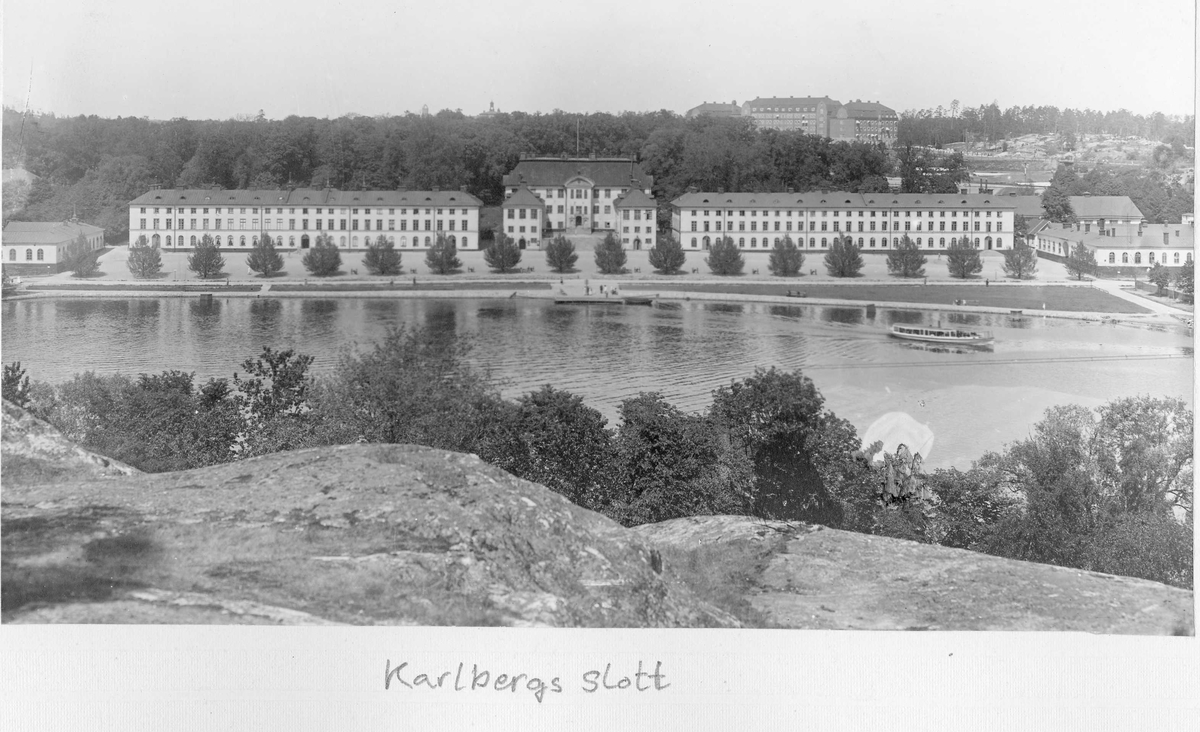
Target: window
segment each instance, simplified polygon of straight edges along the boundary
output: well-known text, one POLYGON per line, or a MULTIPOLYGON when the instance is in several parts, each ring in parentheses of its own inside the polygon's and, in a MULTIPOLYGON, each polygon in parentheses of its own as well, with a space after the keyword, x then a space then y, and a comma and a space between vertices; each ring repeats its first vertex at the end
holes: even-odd
POLYGON ((1115 252, 1110 252, 1108 256, 1108 263, 1111 264, 1115 264, 1116 259, 1116 255, 1115 252))
POLYGON ((33 257, 33 250, 31 249, 27 249, 26 251, 26 255, 25 257, 26 261, 32 261, 33 257))
POLYGON ((1173 263, 1178 265, 1180 261, 1180 257, 1179 252, 1175 252, 1173 256, 1173 263))
POLYGON ((1128 252, 1122 252, 1122 264, 1128 264, 1129 262, 1129 257, 1128 252))
POLYGON ((36 257, 37 261, 44 261, 44 250, 40 248, 37 250, 37 254, 36 257))
POLYGON ((144 218, 140 219, 139 228, 141 229, 145 229, 146 227, 146 220, 147 219, 144 218))
MULTIPOLYGON (((1154 264, 1156 260, 1155 253, 1153 251, 1148 253, 1148 261, 1150 264, 1154 264)), ((39 249, 39 253, 40 255, 40 251, 39 249)))

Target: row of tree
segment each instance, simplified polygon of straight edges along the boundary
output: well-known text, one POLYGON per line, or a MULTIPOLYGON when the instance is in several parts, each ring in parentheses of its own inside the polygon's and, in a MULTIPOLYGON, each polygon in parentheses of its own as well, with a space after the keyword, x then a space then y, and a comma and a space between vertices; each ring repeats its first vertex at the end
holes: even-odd
POLYGON ((196 385, 192 375, 175 371, 137 377, 82 375, 57 386, 30 381, 17 363, 5 368, 2 395, 47 420, 80 445, 151 472, 192 468, 290 449, 357 442, 410 443, 475 454, 517 476, 543 484, 572 501, 630 525, 695 515, 734 514, 802 521, 1079 568, 1139 576, 1184 587, 1192 586, 1192 413, 1180 399, 1120 399, 1094 411, 1079 407, 1052 408, 1026 439, 976 461, 970 470, 921 471, 919 458, 902 449, 878 462, 879 445, 863 446, 853 426, 827 409, 814 383, 799 372, 764 370, 714 391, 712 406, 702 413, 684 413, 653 392, 622 401, 616 428, 578 396, 547 386, 511 401, 500 398, 498 384, 469 363, 469 342, 431 329, 394 331, 368 351, 345 354, 338 368, 319 378, 309 373, 311 357, 269 349, 243 363, 240 374, 196 385))
POLYGON ((1030 134, 1059 135, 1105 134, 1123 137, 1134 136, 1171 143, 1177 141, 1189 146, 1195 135, 1195 116, 1191 115, 1181 118, 1168 116, 1160 112, 1145 115, 1133 113, 1124 109, 1113 111, 1062 109, 1052 106, 1013 106, 1002 110, 996 103, 964 108, 956 100, 947 108, 908 110, 901 115, 898 127, 899 143, 938 147, 946 144, 965 141, 969 137, 993 142, 1030 134))

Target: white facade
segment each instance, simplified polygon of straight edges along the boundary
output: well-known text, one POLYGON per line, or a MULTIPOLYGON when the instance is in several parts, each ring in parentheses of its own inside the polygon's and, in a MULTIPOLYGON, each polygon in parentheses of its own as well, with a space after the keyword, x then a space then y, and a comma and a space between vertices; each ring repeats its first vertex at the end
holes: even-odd
POLYGON ((141 236, 167 250, 192 248, 205 234, 213 237, 222 249, 247 249, 255 245, 260 234, 266 233, 282 248, 309 248, 320 234, 331 235, 338 248, 363 249, 383 234, 398 248, 428 249, 440 232, 453 240, 458 249, 479 249, 479 199, 462 191, 348 191, 304 189, 287 190, 155 189, 133 200, 129 206, 131 244, 141 236))
POLYGON ((505 194, 509 196, 526 187, 545 204, 545 221, 552 230, 620 231, 619 216, 616 207, 617 199, 635 190, 650 196, 653 179, 642 170, 639 164, 628 158, 577 158, 523 157, 515 169, 504 177, 505 194))
POLYGON ((741 249, 770 249, 787 235, 802 249, 826 250, 838 236, 848 235, 865 251, 892 249, 906 234, 922 249, 942 250, 963 236, 978 249, 1010 249, 1013 245, 1013 206, 996 196, 945 194, 862 194, 831 191, 802 193, 688 193, 673 201, 672 229, 685 249, 706 249, 721 237, 730 236, 741 249))

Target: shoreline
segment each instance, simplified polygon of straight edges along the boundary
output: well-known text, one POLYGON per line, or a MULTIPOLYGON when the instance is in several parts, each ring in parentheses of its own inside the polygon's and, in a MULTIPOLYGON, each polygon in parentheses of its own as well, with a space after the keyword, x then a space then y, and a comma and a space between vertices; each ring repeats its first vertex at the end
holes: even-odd
MULTIPOLYGON (((171 286, 158 283, 105 285, 24 290, 19 294, 4 298, 4 302, 55 299, 133 299, 198 297, 206 294, 223 298, 256 299, 525 299, 552 300, 556 297, 551 279, 494 280, 481 278, 466 282, 440 283, 430 287, 342 289, 352 283, 313 284, 295 280, 250 285, 242 282, 205 287, 189 282, 171 286), (509 285, 487 290, 481 285, 509 285), (274 289, 275 284, 289 289, 274 289)), ((597 281, 616 282, 641 296, 664 302, 687 302, 694 301, 854 308, 858 309, 877 308, 1068 319, 1091 322, 1108 322, 1135 325, 1174 325, 1183 327, 1190 314, 1181 310, 1178 314, 1081 311, 1002 307, 934 302, 875 300, 702 291, 681 289, 687 285, 702 287, 717 285, 780 286, 776 281, 716 281, 684 283, 665 279, 641 279, 619 280, 597 277, 597 281), (667 285, 670 289, 655 291, 654 285, 667 285)), ((980 283, 962 282, 900 283, 872 280, 860 280, 836 285, 890 287, 910 289, 952 285, 983 287, 980 283)), ((1090 283, 1056 283, 1012 282, 997 286, 1091 288, 1090 283)), ((616 296, 612 304, 621 303, 621 296, 616 296)), ((812 287, 829 287, 828 283, 821 283, 812 287)))

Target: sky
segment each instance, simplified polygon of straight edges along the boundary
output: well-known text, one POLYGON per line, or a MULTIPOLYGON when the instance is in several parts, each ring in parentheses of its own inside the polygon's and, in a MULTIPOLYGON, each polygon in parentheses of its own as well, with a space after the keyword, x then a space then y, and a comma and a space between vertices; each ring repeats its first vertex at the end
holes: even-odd
POLYGON ((1194 115, 1196 26, 1194 0, 1140 0, 1136 3, 1052 0, 855 2, 656 0, 569 3, 538 0, 475 2, 386 0, 262 2, 251 0, 107 0, 3 0, 3 103, 9 107, 76 116, 223 119, 241 115, 338 117, 348 113, 380 115, 454 108, 475 115, 494 103, 501 112, 684 111, 704 101, 742 102, 758 96, 828 96, 840 101, 873 100, 900 111, 952 104, 1038 105, 1194 115))

